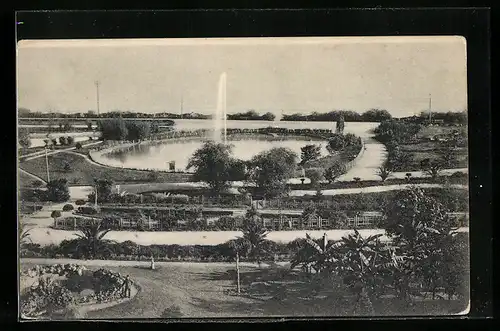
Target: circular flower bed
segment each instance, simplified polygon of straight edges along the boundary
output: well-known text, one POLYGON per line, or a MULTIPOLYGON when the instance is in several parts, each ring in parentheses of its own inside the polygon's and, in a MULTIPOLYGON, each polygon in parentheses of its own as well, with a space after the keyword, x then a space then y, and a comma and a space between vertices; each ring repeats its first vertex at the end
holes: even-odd
POLYGON ((88 270, 83 266, 72 264, 55 264, 57 265, 43 266, 38 265, 25 271, 21 272, 21 283, 30 283, 25 280, 31 278, 32 282, 31 286, 26 286, 26 291, 21 296, 21 312, 24 317, 32 317, 49 316, 65 310, 70 306, 105 303, 119 300, 123 298, 122 293, 125 277, 118 273, 102 268, 95 271, 88 270))

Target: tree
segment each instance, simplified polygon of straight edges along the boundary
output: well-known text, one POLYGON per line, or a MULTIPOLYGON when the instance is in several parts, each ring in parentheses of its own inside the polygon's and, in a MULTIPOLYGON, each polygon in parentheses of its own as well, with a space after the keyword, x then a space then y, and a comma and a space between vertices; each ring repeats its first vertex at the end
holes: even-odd
POLYGON ((244 242, 243 247, 246 247, 246 251, 244 251, 244 256, 248 258, 251 261, 256 261, 260 265, 262 257, 266 252, 266 247, 267 241, 266 236, 269 234, 263 226, 261 221, 259 220, 259 216, 257 212, 254 208, 250 208, 247 212, 243 221, 243 225, 242 229, 243 235, 240 239, 244 242))
MULTIPOLYGON (((109 202, 111 199, 112 193, 113 181, 108 179, 94 179, 94 184, 97 189, 97 198, 98 202, 109 202)), ((95 192, 92 193, 88 195, 89 201, 94 202, 95 200, 95 192)))
POLYGON ((66 139, 66 141, 68 145, 72 145, 74 142, 74 137, 72 136, 68 136, 66 139))
POLYGON ((109 228, 105 228, 102 220, 98 219, 88 219, 83 223, 78 226, 79 233, 74 234, 80 239, 79 245, 79 249, 83 250, 86 254, 85 255, 91 258, 96 258, 100 257, 103 253, 110 250, 108 244, 113 241, 103 239, 110 230, 109 228))
POLYGON ((54 210, 51 212, 51 216, 54 220, 54 226, 55 228, 57 218, 61 217, 61 212, 58 210, 54 210))
POLYGON ((247 167, 246 162, 238 159, 232 159, 230 162, 229 175, 229 179, 232 181, 243 181, 247 179, 247 167))
POLYGON ((107 140, 117 140, 121 141, 126 139, 128 135, 128 130, 125 121, 121 118, 112 118, 114 119, 102 120, 98 121, 98 127, 101 133, 102 139, 107 140))
POLYGON ((207 183, 212 193, 218 195, 229 187, 231 160, 231 146, 213 142, 214 141, 208 141, 193 154, 188 163, 187 169, 194 168, 194 174, 193 176, 195 180, 207 183))
POLYGON ((69 190, 67 182, 67 180, 62 178, 60 179, 51 180, 51 181, 47 183, 47 197, 49 201, 56 202, 63 202, 68 201, 70 197, 69 190))
POLYGON ((386 182, 385 181, 390 175, 392 171, 390 167, 386 166, 379 167, 377 175, 380 177, 382 182, 386 182))
POLYGON ((312 185, 317 185, 323 176, 322 172, 318 169, 312 168, 308 168, 310 169, 306 169, 305 172, 306 177, 310 179, 312 185))
POLYGON ((21 253, 24 249, 24 247, 27 241, 30 241, 31 243, 30 233, 31 229, 26 229, 22 223, 19 223, 18 226, 19 242, 19 246, 21 253))
POLYGON ((318 159, 321 155, 321 146, 317 145, 310 144, 305 146, 301 148, 301 163, 299 164, 303 165, 307 162, 309 161, 318 159))
POLYGON ((27 128, 22 128, 21 126, 18 130, 18 141, 21 147, 24 148, 29 148, 31 145, 31 140, 29 136, 29 132, 27 128))
POLYGON ((456 148, 453 143, 446 143, 439 151, 440 159, 441 159, 443 167, 448 168, 453 168, 456 166, 457 162, 457 153, 456 148))
POLYGON ((343 134, 336 133, 329 138, 328 143, 328 147, 331 152, 339 151, 345 148, 345 140, 343 134))
POLYGON ((441 172, 443 168, 443 163, 439 160, 432 160, 426 159, 421 162, 421 167, 422 171, 429 175, 433 180, 436 180, 441 172))
POLYGON ((419 291, 411 287, 412 283, 427 285, 434 291, 439 283, 441 276, 440 272, 445 268, 439 265, 445 258, 445 248, 451 237, 455 235, 456 225, 453 219, 448 216, 446 208, 434 197, 427 195, 425 191, 417 187, 413 187, 407 190, 402 190, 395 194, 391 202, 386 205, 385 212, 386 217, 382 225, 386 232, 399 252, 399 256, 403 257, 396 268, 392 270, 394 286, 398 291, 400 298, 406 300, 410 300, 410 294, 415 294, 419 291))
POLYGON ((332 271, 333 251, 337 248, 338 244, 327 240, 326 232, 321 239, 312 239, 309 234, 306 234, 306 238, 301 238, 289 244, 289 248, 293 248, 295 252, 291 261, 290 268, 293 269, 297 266, 301 265, 303 270, 310 274, 311 269, 314 269, 316 273, 323 274, 327 271, 332 271))
POLYGON ((392 119, 392 115, 386 110, 374 109, 370 109, 362 114, 361 116, 364 121, 373 122, 380 122, 392 119))
POLYGON ((80 142, 76 142, 75 147, 77 150, 81 149, 82 148, 82 144, 80 142))
POLYGON ((266 197, 272 197, 284 194, 287 187, 287 182, 295 173, 297 156, 291 149, 280 147, 276 147, 260 153, 252 158, 250 162, 252 170, 250 177, 251 180, 256 183, 259 189, 263 192, 266 197))
POLYGON ((344 173, 345 173, 345 165, 339 161, 335 161, 331 166, 326 169, 325 170, 323 175, 325 178, 329 183, 330 184, 336 180, 334 179, 336 179, 344 173))
POLYGON ((32 181, 31 185, 33 186, 31 187, 37 188, 41 188, 39 187, 43 186, 43 182, 39 180, 34 180, 35 181, 32 181))
POLYGON ((274 114, 270 112, 266 112, 266 113, 262 115, 262 120, 273 121, 275 120, 275 116, 274 114))
POLYGON ((144 121, 134 120, 136 121, 126 121, 125 124, 127 131, 127 140, 132 141, 140 141, 145 139, 149 137, 150 135, 150 128, 151 130, 150 124, 144 121))

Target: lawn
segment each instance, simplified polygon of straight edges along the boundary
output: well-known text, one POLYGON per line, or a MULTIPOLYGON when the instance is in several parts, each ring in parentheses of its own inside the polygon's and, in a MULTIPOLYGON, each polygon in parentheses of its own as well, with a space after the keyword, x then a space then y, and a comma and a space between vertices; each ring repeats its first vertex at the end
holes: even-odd
MULTIPOLYGON (((48 156, 49 168, 51 179, 62 178, 67 179, 70 185, 87 185, 92 184, 94 178, 107 178, 112 180, 117 183, 149 182, 153 181, 162 182, 182 182, 189 181, 191 176, 189 174, 156 172, 156 178, 151 177, 151 172, 146 171, 108 167, 97 165, 91 162, 83 155, 79 155, 72 153, 63 152, 48 156), (63 169, 67 162, 70 166, 70 170, 66 171, 63 169)), ((22 162, 18 165, 24 170, 34 174, 44 179, 47 179, 45 159, 46 158, 42 157, 22 162)))
MULTIPOLYGON (((178 307, 183 317, 194 318, 219 317, 234 317, 311 316, 351 316, 355 298, 347 292, 339 279, 333 279, 322 283, 312 282, 297 271, 292 271, 286 266, 264 266, 259 269, 256 265, 244 264, 240 267, 242 294, 236 295, 236 277, 234 264, 220 263, 157 263, 157 270, 149 270, 147 262, 140 265, 119 266, 111 261, 107 261, 109 266, 104 267, 130 276, 139 288, 139 292, 131 301, 98 311, 88 313, 87 318, 96 319, 129 318, 156 318, 167 317, 162 313, 173 306, 178 307)), ((400 304, 393 299, 387 298, 373 304, 377 315, 423 315, 456 314, 466 308, 456 300, 417 301, 410 308, 400 304)), ((22 268, 32 266, 22 262, 22 268)))

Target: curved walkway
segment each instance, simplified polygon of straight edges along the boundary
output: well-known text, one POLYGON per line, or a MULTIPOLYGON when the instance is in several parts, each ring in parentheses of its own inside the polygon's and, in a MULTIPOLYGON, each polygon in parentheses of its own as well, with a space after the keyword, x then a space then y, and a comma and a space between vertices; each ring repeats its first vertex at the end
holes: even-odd
POLYGON ((346 173, 338 178, 338 181, 353 181, 357 176, 362 180, 378 180, 380 179, 377 173, 378 169, 383 165, 387 157, 386 146, 372 138, 365 138, 364 141, 365 150, 362 156, 358 159, 353 167, 346 173))

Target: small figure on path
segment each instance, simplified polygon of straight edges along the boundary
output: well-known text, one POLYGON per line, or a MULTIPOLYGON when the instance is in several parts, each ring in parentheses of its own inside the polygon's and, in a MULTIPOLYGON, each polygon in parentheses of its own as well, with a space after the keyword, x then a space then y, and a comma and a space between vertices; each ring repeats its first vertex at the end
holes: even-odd
POLYGON ((155 270, 155 263, 153 255, 151 255, 151 270, 155 270))
POLYGON ((128 274, 125 279, 123 284, 123 288, 122 297, 125 297, 130 298, 131 294, 131 280, 128 274))

